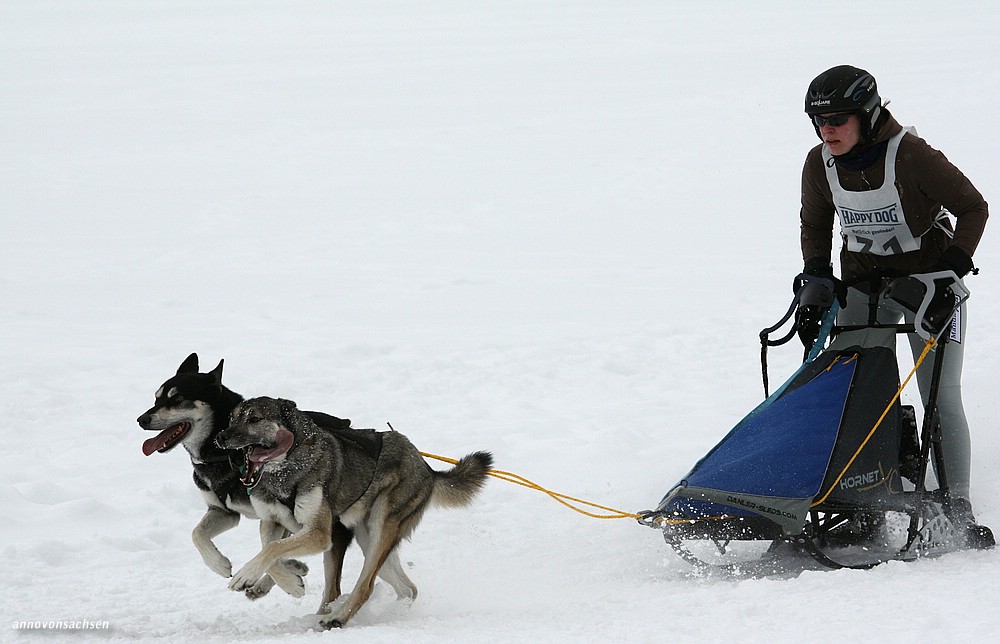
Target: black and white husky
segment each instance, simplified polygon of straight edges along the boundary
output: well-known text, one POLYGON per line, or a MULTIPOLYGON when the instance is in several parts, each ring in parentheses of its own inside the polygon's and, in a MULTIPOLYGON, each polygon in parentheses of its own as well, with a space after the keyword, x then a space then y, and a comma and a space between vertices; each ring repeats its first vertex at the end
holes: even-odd
MULTIPOLYGON (((144 455, 167 452, 182 444, 189 454, 193 468, 194 483, 202 493, 208 507, 206 513, 193 530, 192 538, 207 567, 225 578, 232 577, 232 563, 218 549, 212 541, 214 537, 236 526, 242 516, 257 518, 244 485, 240 480, 243 463, 243 451, 222 449, 216 443, 216 436, 228 427, 231 412, 244 398, 222 384, 223 359, 211 372, 200 373, 198 355, 194 352, 182 362, 175 375, 166 381, 156 392, 154 405, 137 419, 141 429, 158 432, 142 444, 144 455)), ((287 559, 275 563, 255 585, 246 589, 246 596, 255 599, 267 593, 276 584, 292 596, 301 597, 304 593, 304 579, 308 567, 298 561, 287 559)), ((306 412, 313 421, 327 430, 354 433, 350 428, 350 421, 318 412, 306 412)), ((332 528, 332 539, 345 551, 352 539, 352 533, 336 521, 332 528)), ((277 536, 261 533, 261 540, 266 543, 277 536)))

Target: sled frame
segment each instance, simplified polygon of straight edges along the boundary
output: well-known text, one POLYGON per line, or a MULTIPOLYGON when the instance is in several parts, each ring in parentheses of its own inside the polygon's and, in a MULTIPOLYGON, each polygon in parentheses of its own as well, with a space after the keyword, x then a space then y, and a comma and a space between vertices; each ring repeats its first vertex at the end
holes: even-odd
MULTIPOLYGON (((764 517, 725 517, 699 518, 651 513, 644 514, 640 522, 661 529, 666 543, 685 561, 700 569, 737 573, 747 570, 768 571, 770 566, 763 556, 759 562, 724 563, 695 554, 687 543, 700 540, 712 544, 716 553, 724 556, 740 542, 769 541, 768 553, 785 549, 804 554, 826 569, 869 569, 888 561, 910 561, 955 550, 962 537, 951 520, 952 512, 938 418, 937 401, 943 362, 949 338, 944 332, 935 347, 928 401, 924 407, 918 441, 920 451, 919 472, 913 491, 905 492, 892 504, 874 506, 839 507, 833 504, 822 503, 812 507, 800 533, 788 535, 764 517), (835 529, 842 526, 862 512, 897 512, 909 518, 903 547, 881 552, 870 550, 870 556, 844 558, 838 549, 830 546, 830 537, 835 529), (932 461, 938 488, 929 491, 926 483, 932 461)), ((881 324, 877 322, 878 289, 872 287, 869 299, 869 317, 866 325, 832 325, 831 337, 850 331, 869 329, 892 329, 897 336, 916 332, 914 324, 881 324)), ((766 333, 777 329, 773 326, 761 333, 762 344, 776 346, 789 340, 795 333, 790 333, 777 342, 767 342, 766 333)), ((767 386, 766 363, 762 363, 766 390, 767 386)))

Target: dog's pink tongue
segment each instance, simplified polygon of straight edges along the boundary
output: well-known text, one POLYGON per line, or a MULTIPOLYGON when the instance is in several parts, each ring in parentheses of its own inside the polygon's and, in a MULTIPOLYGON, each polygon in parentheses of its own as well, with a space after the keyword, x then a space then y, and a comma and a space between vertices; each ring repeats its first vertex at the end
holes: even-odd
POLYGON ((143 442, 142 446, 142 450, 145 456, 148 456, 163 448, 167 444, 168 440, 177 429, 172 427, 160 432, 158 435, 143 442))
POLYGON ((269 461, 286 453, 294 445, 294 434, 288 430, 283 428, 278 430, 275 435, 276 444, 275 447, 268 449, 258 447, 251 450, 250 455, 251 460, 257 463, 261 463, 269 461))

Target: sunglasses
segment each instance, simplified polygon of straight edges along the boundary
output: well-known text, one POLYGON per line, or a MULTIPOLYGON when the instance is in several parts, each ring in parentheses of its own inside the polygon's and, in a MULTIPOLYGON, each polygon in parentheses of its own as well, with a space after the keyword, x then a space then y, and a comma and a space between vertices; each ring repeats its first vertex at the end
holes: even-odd
POLYGON ((826 117, 819 115, 814 115, 813 118, 814 124, 818 127, 822 127, 828 125, 835 127, 841 126, 847 123, 852 113, 838 113, 826 117))

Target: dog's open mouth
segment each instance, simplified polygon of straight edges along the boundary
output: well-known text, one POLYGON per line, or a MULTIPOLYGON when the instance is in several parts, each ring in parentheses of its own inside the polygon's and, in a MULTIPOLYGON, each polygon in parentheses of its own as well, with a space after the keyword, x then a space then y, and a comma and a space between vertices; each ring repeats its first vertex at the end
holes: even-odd
POLYGON ((282 456, 290 450, 294 443, 294 434, 285 428, 277 430, 275 437, 276 445, 269 447, 258 445, 251 445, 244 448, 244 466, 241 472, 240 480, 245 487, 252 488, 258 484, 263 473, 264 465, 282 456))
POLYGON ((156 452, 164 452, 168 451, 181 441, 191 427, 191 423, 187 422, 182 422, 161 431, 158 435, 143 442, 142 449, 144 455, 148 456, 156 452))

